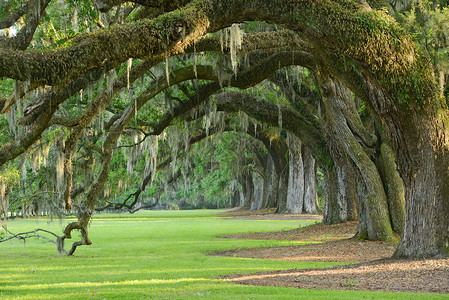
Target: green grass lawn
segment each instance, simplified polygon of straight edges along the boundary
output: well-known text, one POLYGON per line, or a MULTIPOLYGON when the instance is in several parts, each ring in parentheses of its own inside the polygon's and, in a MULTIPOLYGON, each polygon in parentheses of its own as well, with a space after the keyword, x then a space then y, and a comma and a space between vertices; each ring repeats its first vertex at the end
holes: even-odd
MULTIPOLYGON (((299 242, 216 239, 215 235, 261 231, 275 231, 291 229, 311 222, 280 220, 234 220, 217 217, 217 210, 195 210, 193 211, 142 211, 132 215, 126 214, 112 214, 95 215, 90 230, 91 246, 79 247, 73 257, 59 257, 53 244, 39 240, 28 240, 24 253, 24 244, 16 240, 0 244, 0 299, 175 299, 192 298, 215 299, 294 299, 302 298, 339 299, 360 299, 387 298, 404 299, 429 298, 440 299, 446 295, 424 294, 402 294, 366 292, 307 290, 293 288, 257 287, 231 284, 220 281, 220 275, 280 269, 326 267, 336 263, 271 261, 229 257, 206 256, 208 252, 235 248, 298 244, 299 242)), ((7 225, 12 232, 20 232, 38 227, 59 232, 69 220, 50 222, 46 219, 11 220, 7 225)))

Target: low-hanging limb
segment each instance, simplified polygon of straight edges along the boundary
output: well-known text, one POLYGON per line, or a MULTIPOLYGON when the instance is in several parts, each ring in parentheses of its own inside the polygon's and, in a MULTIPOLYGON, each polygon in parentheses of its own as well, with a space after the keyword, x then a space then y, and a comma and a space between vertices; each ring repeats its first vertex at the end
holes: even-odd
MULTIPOLYGON (((59 87, 55 87, 43 95, 33 101, 26 110, 28 111, 28 115, 22 119, 22 123, 32 125, 25 135, 19 138, 17 143, 11 144, 6 144, 0 148, 0 166, 6 162, 20 155, 34 143, 41 135, 44 130, 51 124, 58 123, 62 123, 72 127, 79 124, 80 119, 62 119, 58 121, 57 117, 48 123, 49 116, 53 116, 57 109, 57 105, 63 102, 69 97, 83 89, 91 82, 98 80, 104 71, 108 71, 111 67, 104 70, 98 70, 78 79, 74 80, 68 85, 59 87)), ((258 43, 265 40, 267 33, 247 34, 248 39, 243 42, 244 49, 248 51, 253 48, 259 47, 258 43)), ((283 42, 278 44, 278 46, 291 45, 304 45, 293 32, 283 31, 279 34, 282 38, 283 42)), ((219 41, 215 38, 206 38, 204 45, 198 45, 197 51, 202 51, 215 50, 219 49, 219 41)), ((303 53, 292 53, 292 56, 297 60, 302 57, 302 64, 308 65, 311 64, 309 57, 303 53)), ((165 55, 159 55, 149 60, 156 64, 164 59, 165 55)), ((187 51, 194 51, 194 48, 188 48, 187 51)), ((173 55, 177 52, 173 51, 168 53, 173 55)), ((114 93, 118 86, 114 84, 114 93)), ((131 71, 131 81, 133 73, 135 72, 131 71)), ((100 104, 95 107, 102 107, 100 104)), ((100 97, 106 97, 105 95, 100 97)))
POLYGON ((61 237, 54 233, 50 231, 44 229, 38 228, 32 231, 23 232, 15 234, 13 233, 3 226, 3 229, 11 235, 11 236, 4 238, 0 238, 0 243, 8 241, 12 239, 18 239, 24 242, 24 246, 27 238, 40 238, 52 243, 54 243, 57 247, 58 252, 61 256, 62 252, 63 252, 68 255, 68 253, 64 248, 64 237, 61 237), (54 240, 42 235, 36 233, 41 231, 52 235, 56 238, 54 240))
MULTIPOLYGON (((141 194, 146 188, 148 184, 153 180, 154 174, 150 173, 151 174, 146 175, 144 179, 137 190, 129 195, 121 202, 107 202, 107 205, 100 207, 96 207, 94 211, 103 211, 109 208, 113 208, 119 210, 124 208, 128 209, 128 211, 133 213, 137 211, 137 207, 136 209, 135 206, 138 202, 139 198, 141 194), (132 203, 127 203, 129 199, 133 199, 132 203)), ((156 171, 157 172, 165 167, 170 164, 171 158, 169 157, 157 166, 156 171)), ((156 203, 149 205, 141 205, 138 209, 150 208, 156 205, 156 203)))

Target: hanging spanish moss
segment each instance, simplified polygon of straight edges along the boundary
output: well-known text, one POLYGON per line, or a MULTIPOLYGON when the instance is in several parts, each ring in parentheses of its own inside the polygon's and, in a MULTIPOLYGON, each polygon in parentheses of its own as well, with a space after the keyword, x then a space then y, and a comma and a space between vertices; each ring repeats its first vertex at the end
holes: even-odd
POLYGON ((10 131, 13 133, 14 137, 17 137, 18 133, 17 126, 18 128, 17 119, 16 104, 13 104, 10 108, 7 119, 10 131))
POLYGON ((92 84, 88 84, 84 91, 85 95, 86 94, 89 101, 92 101, 93 97, 93 86, 92 84))
POLYGON ((174 106, 173 105, 173 100, 171 96, 167 93, 165 93, 164 102, 165 108, 169 110, 171 114, 172 113, 173 113, 174 106))
POLYGON ((211 124, 211 118, 210 114, 205 114, 203 117, 203 128, 205 128, 207 138, 209 135, 209 131, 211 124))
POLYGON ((72 28, 74 32, 78 32, 79 27, 78 26, 78 10, 76 6, 75 8, 74 6, 73 11, 71 18, 71 22, 72 28))
POLYGON ((47 159, 49 154, 50 148, 50 146, 46 143, 41 146, 41 152, 42 164, 45 168, 47 165, 47 159))
POLYGON ((173 173, 175 172, 177 164, 177 158, 179 149, 179 145, 178 141, 180 140, 181 132, 180 128, 176 125, 172 125, 169 129, 168 138, 168 144, 170 148, 171 152, 172 160, 172 169, 173 173))
POLYGON ((129 148, 128 154, 127 167, 127 173, 131 175, 132 173, 133 175, 134 167, 134 166, 138 158, 138 153, 137 155, 138 149, 137 151, 138 146, 137 145, 139 141, 139 137, 137 132, 133 131, 132 136, 132 141, 133 145, 129 148))
POLYGON ((240 29, 238 24, 232 24, 232 26, 227 28, 223 30, 224 38, 220 38, 222 48, 228 48, 230 52, 231 64, 234 75, 238 74, 237 73, 238 62, 237 61, 237 50, 241 49, 243 37, 243 33, 240 29))
POLYGON ((55 164, 56 172, 56 181, 57 189, 62 191, 64 172, 64 155, 63 148, 64 146, 62 144, 62 147, 56 147, 56 160, 55 164))
POLYGON ((204 111, 203 124, 203 128, 205 128, 206 134, 206 136, 209 136, 209 131, 212 126, 217 127, 221 127, 222 124, 224 129, 224 120, 223 115, 219 112, 217 112, 217 107, 215 103, 210 100, 203 106, 204 111))
POLYGON ((261 123, 257 120, 249 116, 248 117, 248 122, 249 124, 253 124, 254 128, 254 132, 257 136, 258 127, 259 128, 263 129, 264 127, 263 123, 261 123))
POLYGON ((151 179, 150 184, 151 184, 156 174, 157 166, 157 157, 159 145, 159 137, 157 136, 149 136, 148 138, 147 136, 148 144, 148 158, 146 161, 145 170, 145 174, 147 175, 151 174, 151 179))
POLYGON ((114 69, 113 69, 109 71, 106 76, 107 82, 107 93, 112 94, 113 88, 114 83, 117 75, 114 69))
POLYGON ((212 64, 214 71, 215 75, 216 75, 221 88, 228 86, 230 84, 233 74, 231 66, 229 64, 229 59, 227 56, 223 55, 217 55, 212 58, 212 64))
POLYGON ((278 105, 278 124, 280 129, 282 129, 282 124, 283 126, 282 121, 283 123, 282 116, 282 112, 280 103, 278 101, 277 107, 278 105))
POLYGON ((127 90, 129 90, 130 86, 130 73, 132 66, 132 58, 129 58, 127 62, 127 90))
POLYGON ((9 209, 9 204, 8 197, 6 193, 7 183, 0 176, 0 225, 3 227, 7 228, 7 220, 9 209), (3 215, 3 225, 2 222, 2 213, 3 215))
POLYGON ((40 149, 35 149, 31 154, 31 158, 32 172, 35 174, 37 174, 40 168, 41 158, 41 153, 40 149))
POLYGON ((184 149, 185 153, 187 153, 189 149, 190 143, 190 134, 189 130, 188 123, 187 121, 184 121, 183 139, 184 145, 184 149))
POLYGON ((169 65, 167 52, 165 52, 165 74, 168 86, 170 86, 169 77, 169 65))
POLYGON ((239 126, 242 131, 246 133, 248 130, 248 126, 249 122, 248 119, 248 115, 242 111, 239 111, 238 116, 239 126))
POLYGON ((111 189, 109 185, 105 185, 103 193, 103 197, 107 199, 111 194, 111 189))

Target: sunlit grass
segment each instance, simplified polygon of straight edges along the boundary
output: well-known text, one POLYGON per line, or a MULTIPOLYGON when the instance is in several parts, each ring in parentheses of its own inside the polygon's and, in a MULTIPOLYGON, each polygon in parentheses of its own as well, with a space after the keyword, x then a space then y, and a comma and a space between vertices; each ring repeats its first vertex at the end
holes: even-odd
MULTIPOLYGON (((242 286, 223 282, 219 276, 236 273, 249 273, 279 269, 328 267, 336 263, 269 261, 244 258, 207 256, 208 252, 237 248, 300 244, 299 242, 279 241, 216 239, 216 235, 232 233, 242 233, 258 231, 274 231, 290 229, 313 222, 284 220, 240 220, 224 219, 216 215, 217 211, 209 210, 197 210, 193 211, 146 211, 133 214, 104 214, 95 216, 90 229, 90 237, 94 243, 90 246, 79 247, 74 257, 58 256, 54 245, 40 240, 28 241, 24 251, 23 243, 16 241, 0 244, 0 299, 173 299, 192 298, 215 299, 277 299, 318 298, 326 299, 397 298, 423 297, 440 299, 442 295, 395 294, 363 292, 306 290, 287 288, 242 286)), ((71 220, 50 222, 46 219, 10 221, 7 227, 14 233, 39 227, 61 233, 65 223, 71 220)))

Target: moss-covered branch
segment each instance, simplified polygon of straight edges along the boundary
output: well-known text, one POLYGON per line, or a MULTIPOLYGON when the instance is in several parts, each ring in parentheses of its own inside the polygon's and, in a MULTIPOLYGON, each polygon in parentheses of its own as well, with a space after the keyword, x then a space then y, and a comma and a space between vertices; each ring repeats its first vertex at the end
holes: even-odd
POLYGON ((193 41, 204 35, 207 29, 208 21, 203 11, 196 6, 191 5, 181 11, 168 13, 152 20, 143 20, 128 24, 114 26, 110 29, 100 30, 90 34, 81 35, 70 42, 68 46, 56 50, 36 51, 22 51, 0 50, 0 76, 25 81, 37 82, 41 84, 54 85, 83 75, 87 71, 102 67, 108 64, 116 66, 130 58, 140 58, 157 55, 171 50, 176 52, 181 51, 193 41))
MULTIPOLYGON (((192 1, 193 0, 138 0, 134 2, 140 5, 148 7, 155 7, 160 9, 164 12, 172 11, 183 6, 192 1)), ((111 8, 120 4, 129 2, 125 0, 93 0, 95 4, 100 11, 105 12, 109 11, 111 8)))

